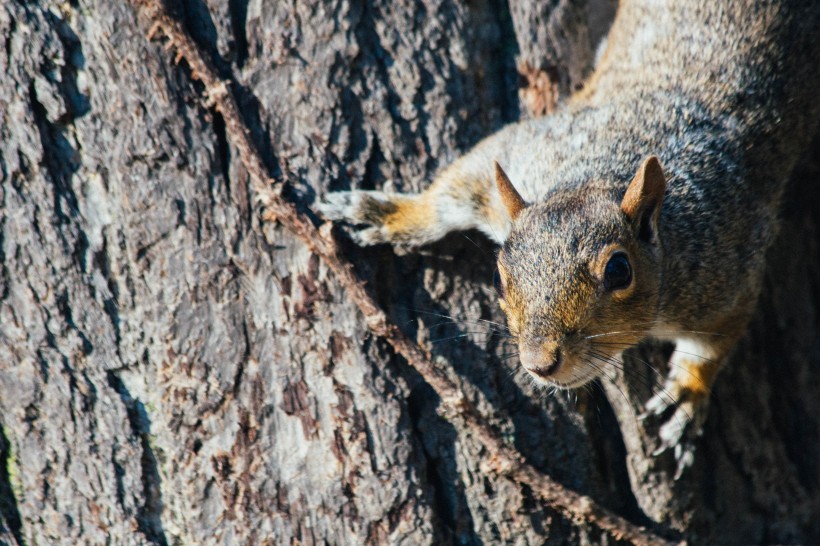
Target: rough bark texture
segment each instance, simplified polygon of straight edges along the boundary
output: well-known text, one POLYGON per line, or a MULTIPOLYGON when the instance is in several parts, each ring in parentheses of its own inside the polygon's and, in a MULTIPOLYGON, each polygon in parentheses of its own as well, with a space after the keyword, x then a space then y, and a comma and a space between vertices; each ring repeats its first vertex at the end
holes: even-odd
MULTIPOLYGON (((320 260, 281 226, 262 223, 220 117, 204 103, 188 69, 145 36, 148 30, 127 3, 83 1, 4 3, 0 13, 0 297, 0 544, 359 544, 611 542, 596 529, 569 521, 509 480, 487 472, 481 444, 437 415, 435 394, 383 342, 369 334, 356 309, 320 260)), ((574 395, 546 396, 518 373, 510 344, 491 334, 485 320, 503 322, 490 286, 494 247, 476 234, 452 237, 417 254, 397 255, 390 249, 345 249, 393 319, 440 360, 479 408, 538 470, 641 524, 655 523, 662 535, 714 542, 810 542, 820 540, 814 514, 820 513, 820 341, 818 337, 820 164, 808 159, 795 174, 759 315, 717 385, 695 468, 675 483, 670 457, 651 458, 655 431, 633 418, 653 387, 633 378, 574 395)), ((237 90, 245 117, 274 174, 287 174, 291 196, 305 207, 327 190, 382 187, 417 191, 441 167, 489 132, 525 114, 516 97, 517 62, 548 73, 563 97, 582 82, 612 11, 609 3, 562 0, 534 6, 519 2, 292 2, 184 0, 174 12, 237 90)), ((663 348, 641 355, 662 367, 663 348)))

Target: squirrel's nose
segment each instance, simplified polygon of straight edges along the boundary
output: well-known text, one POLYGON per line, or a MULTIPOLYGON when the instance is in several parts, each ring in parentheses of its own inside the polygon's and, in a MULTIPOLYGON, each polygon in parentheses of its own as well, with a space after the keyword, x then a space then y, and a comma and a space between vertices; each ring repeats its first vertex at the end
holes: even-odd
POLYGON ((544 379, 548 379, 557 372, 561 365, 562 361, 562 354, 559 347, 550 348, 542 345, 534 347, 522 347, 519 354, 519 358, 522 365, 529 373, 544 379))

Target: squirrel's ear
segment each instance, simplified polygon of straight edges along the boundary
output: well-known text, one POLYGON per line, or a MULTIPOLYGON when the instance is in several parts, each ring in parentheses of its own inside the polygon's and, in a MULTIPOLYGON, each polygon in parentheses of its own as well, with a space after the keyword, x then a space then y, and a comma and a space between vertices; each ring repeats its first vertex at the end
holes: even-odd
POLYGON ((666 189, 666 181, 659 161, 656 156, 650 156, 643 162, 628 188, 622 200, 620 207, 622 211, 633 223, 637 223, 639 236, 643 241, 652 242, 657 241, 658 223, 662 204, 666 189))
POLYGON ((514 187, 510 180, 497 161, 494 162, 495 172, 495 180, 503 203, 511 219, 514 220, 526 206, 526 203, 514 187))

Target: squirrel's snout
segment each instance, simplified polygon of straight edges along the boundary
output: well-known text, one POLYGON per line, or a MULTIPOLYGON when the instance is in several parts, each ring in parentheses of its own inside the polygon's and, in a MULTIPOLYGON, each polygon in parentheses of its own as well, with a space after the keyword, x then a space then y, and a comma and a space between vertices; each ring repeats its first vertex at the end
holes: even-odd
POLYGON ((530 373, 542 379, 548 379, 556 373, 560 367, 562 362, 562 354, 560 348, 556 346, 552 347, 541 345, 534 347, 522 347, 519 354, 520 361, 523 367, 530 373))

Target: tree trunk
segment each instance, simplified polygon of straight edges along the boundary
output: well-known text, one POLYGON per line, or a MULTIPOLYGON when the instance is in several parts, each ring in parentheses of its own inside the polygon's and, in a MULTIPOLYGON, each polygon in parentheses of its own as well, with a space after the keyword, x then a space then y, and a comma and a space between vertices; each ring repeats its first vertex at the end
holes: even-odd
MULTIPOLYGON (((383 342, 369 333, 361 315, 323 263, 281 225, 263 222, 222 119, 205 101, 187 66, 146 36, 150 27, 129 2, 5 2, 0 8, 0 203, 0 544, 470 544, 613 543, 595 527, 570 521, 527 489, 487 470, 482 443, 437 414, 436 393, 383 342)), ((676 482, 670 455, 653 458, 654 425, 634 418, 659 383, 620 379, 579 393, 546 395, 519 372, 513 346, 486 323, 504 321, 490 288, 495 248, 479 234, 454 235, 413 255, 345 244, 345 252, 394 321, 433 355, 484 414, 531 464, 554 479, 670 539, 727 543, 820 541, 820 433, 819 238, 820 139, 793 177, 758 316, 718 382, 694 467, 676 482)), ((612 1, 558 0, 538 6, 493 0, 422 2, 300 0, 296 2, 183 0, 173 12, 232 85, 271 173, 288 177, 287 195, 306 208, 325 192, 356 187, 420 191, 435 172, 490 132, 575 90, 589 72, 597 43, 612 18, 612 1), (516 97, 519 65, 529 86, 516 97)), ((630 364, 652 378, 645 361, 662 368, 664 348, 647 347, 630 364)))

